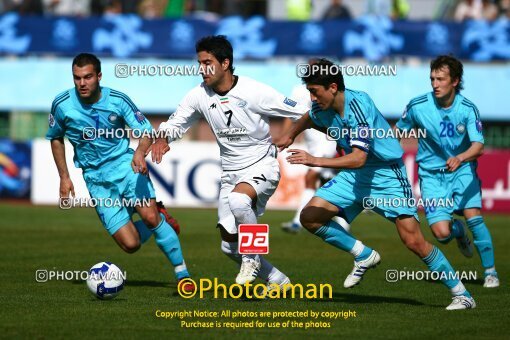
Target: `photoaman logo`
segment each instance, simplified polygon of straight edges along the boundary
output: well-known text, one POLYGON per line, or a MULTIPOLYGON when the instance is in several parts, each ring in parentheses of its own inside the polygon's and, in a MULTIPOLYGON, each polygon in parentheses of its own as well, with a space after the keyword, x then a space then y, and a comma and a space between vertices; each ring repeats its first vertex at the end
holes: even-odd
POLYGON ((211 292, 214 299, 222 298, 225 299, 229 298, 234 299, 244 298, 247 299, 282 299, 290 298, 307 299, 332 299, 332 286, 329 284, 315 284, 311 283, 305 284, 294 284, 290 283, 280 284, 275 283, 267 284, 260 283, 256 284, 246 283, 242 285, 236 283, 232 284, 228 284, 220 283, 217 278, 212 279, 203 278, 199 279, 197 284, 191 277, 181 280, 177 288, 178 294, 185 299, 194 298, 197 294, 200 299, 204 298, 204 292, 211 292), (197 288, 192 291, 186 290, 184 283, 193 285, 197 288))
POLYGON ((239 254, 269 254, 269 225, 265 224, 239 224, 238 243, 238 248, 239 254))

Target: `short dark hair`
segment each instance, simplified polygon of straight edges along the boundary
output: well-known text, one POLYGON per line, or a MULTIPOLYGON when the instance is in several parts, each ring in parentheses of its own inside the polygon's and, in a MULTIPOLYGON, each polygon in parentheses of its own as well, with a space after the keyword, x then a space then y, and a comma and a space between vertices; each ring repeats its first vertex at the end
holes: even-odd
POLYGON ((298 70, 299 73, 304 74, 301 78, 305 84, 321 85, 328 89, 331 83, 336 83, 340 92, 345 92, 345 85, 343 76, 340 67, 329 60, 324 58, 311 60, 302 70, 298 70))
POLYGON ((230 60, 229 69, 233 74, 235 68, 233 66, 234 59, 233 58, 233 49, 231 44, 224 35, 218 35, 214 36, 207 36, 202 38, 196 43, 195 48, 197 53, 204 51, 211 54, 221 63, 226 59, 230 60))
POLYGON ((456 93, 458 93, 464 89, 463 84, 463 65, 461 61, 451 55, 440 55, 430 62, 430 67, 431 71, 439 70, 444 67, 448 67, 452 80, 458 78, 459 82, 455 88, 456 93))
POLYGON ((72 66, 83 67, 90 64, 94 66, 93 67, 98 75, 101 71, 101 63, 99 59, 94 55, 89 53, 80 53, 73 59, 72 66))

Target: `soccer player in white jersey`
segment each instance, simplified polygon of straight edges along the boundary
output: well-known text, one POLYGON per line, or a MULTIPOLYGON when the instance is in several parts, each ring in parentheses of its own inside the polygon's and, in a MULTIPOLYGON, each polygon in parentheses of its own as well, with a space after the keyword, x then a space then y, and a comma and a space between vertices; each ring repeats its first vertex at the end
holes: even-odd
MULTIPOLYGON (((238 252, 238 224, 257 224, 257 217, 263 214, 267 202, 276 189, 280 178, 279 164, 276 158, 277 149, 272 141, 269 131, 269 116, 276 116, 297 119, 306 112, 307 108, 284 96, 269 86, 248 78, 234 75, 232 46, 224 36, 207 36, 198 41, 196 45, 197 58, 202 70, 203 83, 191 90, 180 103, 175 113, 165 122, 160 125, 159 130, 165 131, 167 136, 178 136, 187 131, 195 121, 204 117, 215 135, 220 151, 222 170, 220 195, 218 205, 218 226, 222 238, 221 249, 229 257, 241 265, 240 271, 236 278, 236 283, 241 284, 252 282, 258 277, 267 281, 270 289, 276 289, 290 282, 289 278, 261 256, 254 254, 241 256, 238 252), (208 66, 212 66, 215 72, 209 72, 208 66)), ((166 152, 170 150, 168 139, 158 139, 152 146, 152 160, 159 163, 166 152)))
MULTIPOLYGON (((291 233, 296 233, 302 230, 303 228, 300 222, 300 214, 305 205, 309 202, 314 195, 319 183, 324 184, 331 179, 337 174, 338 170, 330 168, 325 168, 318 167, 314 168, 309 168, 305 175, 305 188, 301 195, 299 206, 292 220, 281 224, 282 230, 291 233)), ((308 129, 303 132, 306 148, 311 155, 318 157, 334 158, 337 154, 336 143, 334 140, 328 140, 323 133, 314 129, 308 129)), ((312 104, 309 91, 304 85, 298 85, 292 90, 291 98, 310 109, 312 104)), ((333 219, 346 230, 350 230, 350 225, 343 219, 336 215, 333 219)), ((287 119, 284 124, 283 132, 291 128, 291 121, 287 119)))

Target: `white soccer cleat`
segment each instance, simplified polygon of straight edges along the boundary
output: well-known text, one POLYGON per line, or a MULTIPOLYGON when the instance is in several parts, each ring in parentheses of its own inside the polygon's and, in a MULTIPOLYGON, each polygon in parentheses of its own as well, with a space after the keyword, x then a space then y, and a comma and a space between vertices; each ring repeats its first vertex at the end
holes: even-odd
POLYGON ((354 261, 354 266, 352 271, 347 277, 344 282, 344 288, 351 288, 360 283, 365 273, 368 269, 376 267, 380 263, 381 259, 379 253, 372 249, 372 252, 368 258, 364 260, 360 261, 354 261))
POLYGON ((286 232, 295 234, 301 231, 302 230, 302 226, 300 224, 290 221, 292 222, 285 222, 281 224, 281 226, 282 230, 286 232))
POLYGON ((494 288, 499 287, 500 284, 497 275, 493 274, 490 274, 485 277, 483 287, 486 288, 494 288))
POLYGON ((290 279, 288 277, 284 277, 286 278, 281 282, 280 283, 276 282, 268 282, 267 285, 267 295, 276 290, 280 290, 280 293, 284 293, 282 292, 287 291, 292 287, 290 286, 291 282, 290 279), (289 286, 284 286, 287 285, 289 286))
POLYGON ((471 297, 467 297, 465 296, 461 295, 459 296, 455 296, 451 299, 453 299, 452 303, 448 306, 447 305, 446 310, 457 310, 470 309, 474 309, 476 306, 475 300, 471 297))
POLYGON ((454 220, 453 223, 459 225, 457 226, 463 230, 463 236, 459 238, 456 238, 458 247, 462 254, 466 257, 471 258, 473 255, 473 246, 471 240, 470 240, 467 232, 467 228, 465 226, 462 222, 458 220, 454 220))
POLYGON ((236 283, 242 285, 253 282, 257 277, 261 267, 261 263, 259 257, 251 258, 243 255, 239 274, 237 275, 236 279, 236 283))

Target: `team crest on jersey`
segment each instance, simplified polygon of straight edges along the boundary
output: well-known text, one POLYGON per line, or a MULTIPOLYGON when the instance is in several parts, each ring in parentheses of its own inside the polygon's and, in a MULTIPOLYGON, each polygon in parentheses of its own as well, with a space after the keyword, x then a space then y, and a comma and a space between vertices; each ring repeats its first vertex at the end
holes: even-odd
POLYGON ((456 129, 459 134, 463 134, 465 131, 465 125, 461 123, 459 123, 458 125, 457 123, 456 129))
POLYGON ((244 108, 247 104, 247 102, 243 100, 241 100, 237 102, 237 106, 241 108, 244 108))
POLYGON ((140 123, 142 123, 145 119, 144 115, 139 111, 137 111, 136 113, 135 111, 135 116, 136 120, 140 123))
POLYGON ((478 132, 482 132, 482 128, 483 129, 481 120, 476 120, 476 128, 478 132))
POLYGON ((297 102, 293 100, 288 98, 289 97, 285 97, 284 102, 284 104, 289 105, 287 106, 295 107, 297 103, 297 102))
POLYGON ((108 117, 108 121, 112 123, 114 123, 116 120, 117 122, 118 116, 116 113, 111 113, 108 117))
POLYGON ((55 123, 55 120, 53 114, 50 113, 49 116, 48 121, 49 119, 49 127, 52 127, 50 128, 54 127, 55 123))

